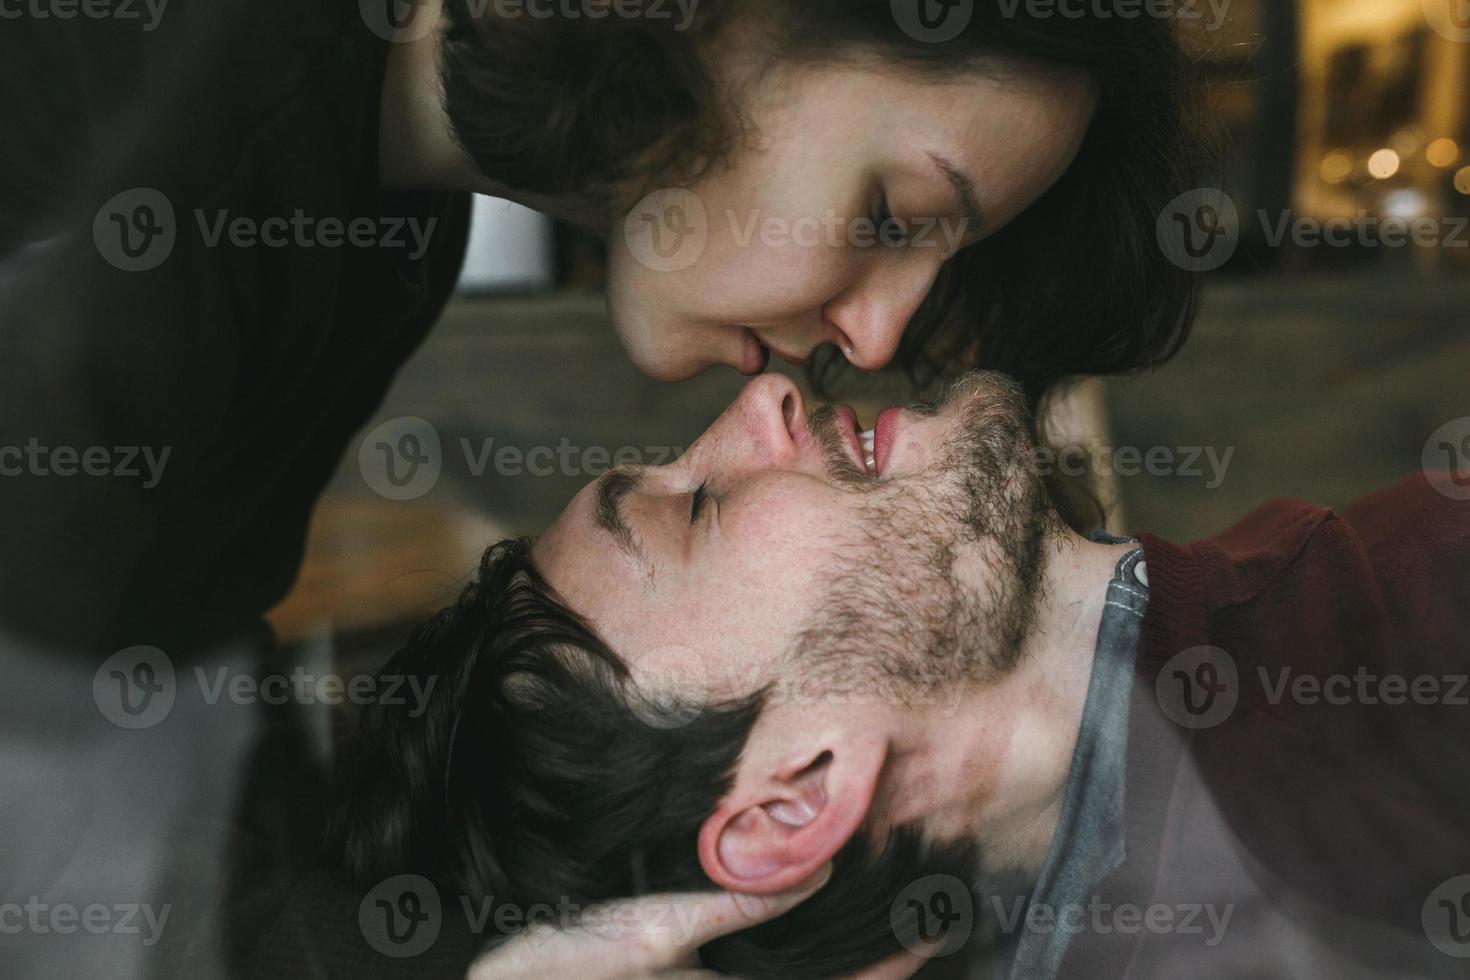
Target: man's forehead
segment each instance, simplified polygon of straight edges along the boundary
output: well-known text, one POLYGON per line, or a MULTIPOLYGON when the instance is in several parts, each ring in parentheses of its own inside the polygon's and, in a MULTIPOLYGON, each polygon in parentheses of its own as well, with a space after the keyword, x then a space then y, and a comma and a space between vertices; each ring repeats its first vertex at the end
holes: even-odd
POLYGON ((606 488, 605 479, 619 471, 611 470, 586 485, 572 499, 553 523, 536 540, 532 549, 532 560, 543 576, 560 591, 562 585, 557 581, 572 569, 584 563, 592 564, 618 560, 615 541, 607 531, 598 526, 598 492, 606 488))

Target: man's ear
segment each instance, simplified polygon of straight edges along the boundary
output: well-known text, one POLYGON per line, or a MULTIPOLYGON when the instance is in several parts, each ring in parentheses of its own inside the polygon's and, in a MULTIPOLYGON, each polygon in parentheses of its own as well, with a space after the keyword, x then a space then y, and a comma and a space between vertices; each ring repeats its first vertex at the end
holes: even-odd
POLYGON ((789 890, 817 872, 852 838, 869 813, 887 754, 887 740, 847 737, 818 742, 799 751, 782 753, 773 767, 743 760, 735 786, 703 823, 698 840, 699 857, 705 873, 721 888, 752 894, 768 894, 789 890))

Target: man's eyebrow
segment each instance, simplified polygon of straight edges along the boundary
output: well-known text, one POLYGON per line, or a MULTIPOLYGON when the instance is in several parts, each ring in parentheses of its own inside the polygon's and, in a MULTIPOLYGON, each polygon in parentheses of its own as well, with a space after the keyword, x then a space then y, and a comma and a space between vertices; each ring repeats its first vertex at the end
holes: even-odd
POLYGON ((622 550, 646 564, 646 559, 625 517, 622 507, 624 497, 638 489, 642 482, 642 471, 637 469, 619 468, 607 472, 598 480, 594 493, 595 524, 613 536, 622 550))
POLYGON ((968 225, 972 234, 979 234, 985 226, 985 218, 979 203, 975 184, 967 174, 956 166, 947 158, 937 153, 930 153, 930 157, 953 188, 960 201, 962 216, 968 225))

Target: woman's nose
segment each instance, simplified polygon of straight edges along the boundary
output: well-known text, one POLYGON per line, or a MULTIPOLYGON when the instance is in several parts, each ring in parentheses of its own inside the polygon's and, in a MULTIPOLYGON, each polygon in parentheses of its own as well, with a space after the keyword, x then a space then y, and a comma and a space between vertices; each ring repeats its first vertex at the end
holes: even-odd
POLYGON ((895 267, 875 269, 826 305, 823 316, 839 336, 836 341, 850 363, 864 371, 876 371, 888 365, 896 354, 904 331, 932 288, 943 265, 942 261, 921 261, 928 256, 915 255, 920 261, 905 262, 895 267))

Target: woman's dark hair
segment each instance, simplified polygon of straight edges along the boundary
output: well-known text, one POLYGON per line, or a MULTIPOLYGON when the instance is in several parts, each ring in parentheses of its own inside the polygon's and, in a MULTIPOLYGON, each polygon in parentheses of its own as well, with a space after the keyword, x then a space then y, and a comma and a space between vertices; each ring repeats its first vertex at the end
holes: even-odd
MULTIPOLYGON (((1141 371, 1171 358, 1186 338, 1198 306, 1196 277, 1173 264, 1156 242, 1156 222, 1171 200, 1203 183, 1204 142, 1196 131, 1194 67, 1171 20, 1088 3, 1063 15, 1050 5, 977 0, 959 37, 938 43, 918 39, 899 26, 892 0, 700 0, 687 25, 671 3, 666 17, 567 17, 549 8, 537 16, 481 16, 482 0, 446 0, 448 24, 441 53, 446 107, 459 140, 485 174, 519 190, 609 202, 634 199, 638 189, 688 182, 741 145, 742 125, 717 84, 711 53, 717 37, 735 19, 764 28, 774 62, 829 62, 865 52, 940 78, 981 69, 990 58, 1085 70, 1097 81, 1098 110, 1076 161, 1048 192, 1013 223, 951 259, 905 332, 894 363, 918 389, 959 370, 978 367, 1004 371, 1020 379, 1034 407, 1064 378, 1141 371)), ((812 380, 819 391, 830 390, 845 372, 843 359, 829 347, 812 360, 812 380)))
MULTIPOLYGON (((697 861, 698 828, 731 786, 734 768, 763 703, 763 692, 726 704, 683 705, 642 703, 628 683, 628 669, 577 614, 561 603, 531 565, 529 541, 505 541, 485 552, 477 580, 449 607, 421 626, 382 671, 430 692, 424 704, 372 704, 344 754, 329 839, 334 856, 364 888, 397 874, 417 873, 473 901, 518 909, 579 907, 640 894, 715 888, 697 861)), ((976 864, 969 845, 930 846, 910 827, 880 842, 860 833, 835 857, 832 879, 820 892, 780 918, 707 944, 700 952, 706 966, 748 977, 818 977, 846 973, 882 959, 919 934, 914 909, 893 907, 898 893, 918 879, 976 864)))

